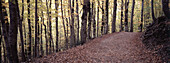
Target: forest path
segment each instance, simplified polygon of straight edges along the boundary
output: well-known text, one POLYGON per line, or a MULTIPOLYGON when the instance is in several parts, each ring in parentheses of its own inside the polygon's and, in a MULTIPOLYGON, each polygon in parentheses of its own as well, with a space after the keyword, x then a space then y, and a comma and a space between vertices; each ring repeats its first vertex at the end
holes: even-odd
POLYGON ((135 32, 119 32, 117 33, 116 33, 105 35, 101 37, 100 37, 88 42, 85 44, 81 46, 78 46, 74 48, 61 52, 59 52, 55 54, 49 55, 51 56, 44 57, 40 59, 35 60, 36 63, 38 62, 43 63, 68 63, 66 62, 73 63, 157 63, 158 61, 158 57, 152 55, 151 51, 147 50, 143 44, 142 43, 140 37, 141 33, 135 32))

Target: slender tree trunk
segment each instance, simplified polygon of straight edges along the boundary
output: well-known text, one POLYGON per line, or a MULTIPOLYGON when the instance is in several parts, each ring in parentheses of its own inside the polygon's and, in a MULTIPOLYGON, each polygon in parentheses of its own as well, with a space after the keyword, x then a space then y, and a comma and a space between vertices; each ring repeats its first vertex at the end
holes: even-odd
POLYGON ((105 34, 104 33, 105 25, 105 17, 104 19, 105 15, 104 6, 104 1, 102 1, 102 22, 101 31, 101 35, 105 34))
MULTIPOLYGON (((70 18, 67 18, 65 19, 66 23, 66 47, 68 50, 69 46, 69 42, 68 44, 69 40, 68 37, 69 39, 68 35, 69 37, 69 24, 70 18)), ((65 9, 66 10, 65 8, 64 13, 66 13, 65 9)), ((65 16, 67 15, 65 14, 64 14, 65 16)), ((63 17, 63 19, 64 19, 64 18, 63 17)), ((65 26, 65 25, 64 24, 64 26, 65 26)))
POLYGON ((46 46, 46 55, 48 55, 48 44, 47 31, 47 27, 44 22, 44 18, 43 17, 43 22, 45 34, 46 46))
POLYGON ((130 32, 133 32, 133 22, 134 10, 135 4, 135 0, 133 0, 132 7, 131 17, 131 21, 130 32))
POLYGON ((169 5, 169 0, 162 0, 162 6, 163 4, 162 9, 165 15, 169 20, 170 18, 170 13, 168 3, 169 5))
POLYGON ((126 0, 125 1, 125 31, 128 32, 129 31, 128 26, 128 8, 129 4, 129 0, 128 1, 126 0))
POLYGON ((106 0, 106 30, 105 34, 108 34, 109 30, 109 24, 108 26, 109 18, 109 0, 106 0))
MULTIPOLYGON (((1 31, 3 31, 1 30, 1 22, 0 22, 0 51, 1 53, 0 53, 0 63, 2 63, 2 32, 1 31)), ((0 9, 2 9, 1 6, 0 6, 0 9)), ((0 1, 0 5, 1 5, 1 1, 0 1)), ((3 14, 0 12, 0 14, 3 14)), ((0 19, 3 19, 0 17, 0 19)), ((1 11, 1 10, 0 10, 1 11)))
MULTIPOLYGON (((50 34, 49 32, 50 38, 50 55, 52 52, 52 45, 53 41, 52 36, 52 28, 51 15, 51 10, 49 10, 49 15, 48 13, 49 17, 49 28, 50 34)), ((51 9, 51 0, 50 1, 49 9, 51 9)))
POLYGON ((116 18, 117 6, 117 0, 114 0, 114 6, 113 17, 112 28, 112 32, 113 34, 116 30, 116 18))
POLYGON ((77 5, 76 3, 77 6, 76 7, 77 10, 76 11, 78 15, 77 16, 77 23, 78 23, 77 27, 78 25, 77 30, 77 44, 79 41, 79 37, 80 31, 79 33, 80 28, 79 30, 80 27, 79 22, 79 3, 78 2, 80 1, 76 0, 77 5))
POLYGON ((70 5, 71 15, 71 19, 73 20, 69 21, 70 23, 70 29, 71 31, 70 42, 72 48, 75 44, 75 38, 74 25, 74 0, 72 0, 72 4, 71 5, 71 0, 70 1, 70 5))
POLYGON ((140 28, 140 32, 142 32, 143 26, 143 17, 144 5, 144 0, 142 0, 142 4, 141 13, 141 19, 140 28))
POLYGON ((58 2, 59 4, 58 0, 55 0, 55 6, 56 12, 55 12, 57 16, 56 17, 56 52, 58 52, 58 38, 59 34, 57 33, 59 33, 58 30, 58 6, 59 6, 58 2))
POLYGON ((123 31, 123 6, 124 0, 121 0, 121 15, 120 28, 120 32, 123 31))
POLYGON ((32 38, 31 27, 30 14, 30 0, 27 0, 28 8, 28 21, 29 33, 28 32, 29 36, 29 42, 28 53, 29 59, 31 59, 31 55, 32 45, 32 38))
MULTIPOLYGON (((52 30, 51 26, 52 28, 51 23, 51 15, 50 17, 51 11, 48 10, 51 9, 51 0, 50 0, 50 4, 48 8, 48 1, 46 0, 46 4, 47 8, 48 19, 49 23, 47 23, 49 26, 49 32, 48 33, 50 37, 49 38, 49 42, 50 46, 49 44, 50 49, 49 47, 49 53, 52 53, 52 49, 51 51, 52 47, 52 30)), ((48 30, 48 29, 47 28, 47 30, 48 30)))
POLYGON ((88 0, 84 0, 83 11, 82 19, 81 32, 81 42, 83 45, 86 41, 87 35, 86 29, 87 23, 87 13, 89 12, 90 6, 90 1, 88 0))
MULTIPOLYGON (((92 8, 88 9, 89 13, 88 20, 88 27, 87 38, 90 39, 91 39, 91 29, 92 17, 92 9, 90 9, 92 8)), ((91 4, 90 5, 91 7, 91 4)))
MULTIPOLYGON (((49 28, 49 23, 51 19, 50 20, 50 15, 48 3, 48 0, 46 0, 47 13, 48 16, 47 21, 47 34, 50 35, 50 32, 48 28, 49 28)), ((48 53, 49 52, 50 55, 51 51, 51 41, 50 36, 46 38, 50 39, 49 40, 49 43, 47 41, 47 45, 48 47, 48 43, 49 45, 50 43, 49 48, 47 47, 49 49, 48 53)))
POLYGON ((156 20, 154 12, 153 2, 155 1, 151 0, 151 5, 152 17, 152 18, 154 22, 156 20))
POLYGON ((92 7, 93 11, 93 38, 96 38, 96 18, 95 20, 96 16, 96 11, 95 2, 93 0, 92 4, 93 3, 92 7))
MULTIPOLYGON (((19 21, 19 25, 20 35, 21 42, 21 46, 22 50, 21 48, 22 52, 22 61, 25 62, 26 60, 25 53, 24 48, 25 50, 24 45, 23 33, 22 29, 23 31, 22 27, 22 23, 24 15, 24 0, 22 0, 22 14, 20 15, 22 15, 19 21)), ((18 11, 19 13, 19 8, 18 11)))
MULTIPOLYGON (((67 35, 66 32, 67 34, 66 30, 64 18, 63 13, 63 8, 62 3, 63 5, 62 0, 61 1, 61 6, 62 18, 64 31, 65 35, 64 33, 65 38, 66 46, 67 50, 68 48, 68 40, 67 35)), ((66 20, 67 20, 67 19, 66 18, 66 20)))
POLYGON ((97 38, 99 35, 99 10, 100 2, 98 1, 97 14, 97 38))
POLYGON ((35 56, 33 57, 37 57, 37 53, 38 49, 37 51, 37 46, 38 42, 37 44, 38 40, 38 35, 37 37, 38 33, 37 31, 38 31, 37 27, 38 23, 38 19, 37 10, 38 9, 37 6, 37 0, 35 0, 35 42, 34 51, 35 49, 34 54, 35 56))
MULTIPOLYGON (((42 25, 44 24, 41 23, 41 44, 40 48, 41 52, 41 56, 45 55, 44 54, 43 45, 43 37, 42 39, 43 35, 43 29, 42 25)), ((45 22, 44 21, 44 17, 43 10, 41 10, 41 16, 42 14, 41 18, 41 22, 45 22)), ((43 4, 42 0, 41 1, 41 6, 43 6, 43 4)))
POLYGON ((9 61, 11 63, 18 63, 19 62, 17 52, 17 38, 18 26, 19 18, 18 13, 20 12, 17 12, 17 8, 18 4, 17 6, 18 1, 16 0, 11 1, 9 0, 9 5, 10 19, 10 24, 9 33, 8 40, 9 42, 5 44, 8 44, 7 47, 11 48, 6 50, 8 50, 7 53, 10 54, 9 61))

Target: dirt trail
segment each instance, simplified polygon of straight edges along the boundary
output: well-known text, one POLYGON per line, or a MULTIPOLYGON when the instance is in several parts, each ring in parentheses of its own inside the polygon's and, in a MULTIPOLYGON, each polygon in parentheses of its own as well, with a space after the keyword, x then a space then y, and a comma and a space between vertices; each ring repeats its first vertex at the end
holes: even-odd
POLYGON ((159 57, 154 56, 153 53, 145 48, 140 39, 140 37, 141 33, 133 32, 134 33, 126 32, 119 32, 121 33, 116 33, 105 35, 101 37, 100 37, 88 42, 82 46, 78 46, 76 47, 65 51, 50 55, 51 56, 44 57, 40 59, 35 60, 35 63, 156 63, 160 62, 158 58, 159 57))

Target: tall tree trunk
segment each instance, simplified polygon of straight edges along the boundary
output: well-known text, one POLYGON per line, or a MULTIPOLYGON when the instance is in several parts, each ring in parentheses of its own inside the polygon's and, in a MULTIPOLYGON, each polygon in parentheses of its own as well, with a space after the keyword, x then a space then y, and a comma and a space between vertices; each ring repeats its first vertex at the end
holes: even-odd
MULTIPOLYGON (((0 56, 0 63, 2 63, 2 34, 1 30, 2 32, 1 27, 1 21, 0 24, 0 53, 1 51, 0 56)), ((1 6, 1 2, 0 0, 0 4, 1 6)), ((0 9, 2 9, 1 7, 0 5, 0 9)), ((0 11, 0 13, 1 15, 2 13, 0 11)), ((2 19, 1 16, 0 19, 2 19)), ((0 10, 1 11, 3 10, 0 10)))
MULTIPOLYGON (((51 26, 52 28, 51 23, 51 14, 50 16, 51 13, 52 12, 48 10, 51 9, 51 0, 50 0, 50 4, 48 8, 48 1, 46 0, 47 11, 48 17, 48 22, 50 23, 47 23, 49 28, 49 33, 48 31, 49 37, 49 45, 50 43, 49 48, 49 53, 52 53, 52 49, 51 51, 52 47, 52 30, 51 26)), ((48 30, 48 29, 47 28, 47 30, 48 30)))
POLYGON ((43 22, 45 34, 46 46, 46 55, 48 55, 48 42, 47 31, 47 27, 44 22, 44 18, 43 17, 43 22))
MULTIPOLYGON (((49 10, 49 15, 48 13, 49 17, 49 28, 50 34, 49 32, 50 37, 49 41, 50 39, 50 55, 52 52, 52 46, 53 42, 52 35, 52 28, 51 15, 51 10, 49 10)), ((51 9, 51 3, 52 5, 51 0, 50 1, 49 9, 51 9)))
POLYGON ((113 17, 112 28, 112 32, 113 34, 116 30, 116 17, 117 5, 117 0, 114 0, 114 6, 113 17))
POLYGON ((77 27, 78 25, 77 30, 77 44, 79 41, 79 37, 80 31, 79 33, 80 28, 79 30, 80 27, 79 22, 79 3, 78 2, 80 1, 76 0, 76 11, 78 15, 77 16, 77 25, 78 23, 77 27))
POLYGON ((37 30, 38 32, 37 26, 38 24, 37 20, 38 21, 37 8, 37 0, 35 0, 35 42, 34 46, 35 44, 34 49, 35 50, 34 53, 35 56, 33 57, 37 57, 37 48, 38 36, 37 37, 38 33, 37 30))
POLYGON ((49 14, 48 1, 49 0, 46 0, 47 13, 48 17, 47 20, 47 24, 46 29, 47 27, 46 31, 47 35, 46 34, 47 38, 47 39, 49 42, 47 42, 46 43, 46 50, 47 52, 45 53, 49 54, 51 50, 49 50, 50 46, 49 43, 50 42, 49 36, 48 38, 49 32, 50 34, 48 27, 49 29, 49 23, 50 19, 49 16, 50 18, 49 14), (48 40, 48 39, 49 39, 49 40, 48 40))
POLYGON ((126 0, 125 1, 125 23, 124 21, 125 27, 125 31, 128 32, 129 31, 128 26, 128 8, 129 4, 129 0, 128 1, 126 0))
POLYGON ((92 4, 93 14, 93 38, 96 38, 96 18, 95 20, 96 16, 96 9, 95 4, 96 6, 95 1, 91 2, 94 4, 92 4))
POLYGON ((142 32, 143 26, 143 17, 144 5, 144 0, 142 0, 142 4, 141 13, 141 19, 140 28, 140 32, 142 32))
MULTIPOLYGON (((67 35, 66 32, 67 34, 66 30, 64 18, 63 13, 63 4, 62 6, 63 2, 62 0, 61 1, 61 6, 62 18, 64 31, 65 35, 64 33, 65 38, 66 46, 67 50, 68 48, 68 40, 67 35)), ((67 20, 67 19, 66 18, 66 20, 67 20)), ((68 23, 67 22, 67 24, 68 24, 68 23)))
POLYGON ((105 25, 105 16, 104 5, 104 1, 102 1, 102 20, 101 31, 101 35, 105 34, 104 33, 105 25))
POLYGON ((97 12, 97 38, 99 35, 99 10, 100 2, 98 0, 97 12))
MULTIPOLYGON (((91 39, 91 29, 92 17, 92 9, 90 9, 92 8, 88 9, 89 13, 88 18, 88 27, 87 38, 90 39, 91 39)), ((91 5, 90 3, 90 5, 89 8, 91 5)))
POLYGON ((59 33, 58 30, 58 6, 59 6, 58 2, 59 4, 58 0, 55 0, 55 6, 56 12, 55 12, 57 16, 56 17, 56 52, 58 52, 58 38, 59 34, 57 33, 59 33))
MULTIPOLYGON (((42 28, 43 23, 41 23, 41 44, 40 48, 41 52, 41 56, 45 55, 44 54, 43 45, 43 37, 42 39, 43 35, 43 26, 42 28)), ((42 14, 41 18, 41 22, 44 22, 44 17, 43 10, 41 10, 41 16, 42 14)), ((41 1, 41 6, 43 6, 43 4, 42 0, 41 1)))
POLYGON ((17 52, 17 38, 18 26, 19 18, 17 10, 17 8, 18 4, 17 6, 18 1, 16 0, 11 1, 9 0, 9 5, 10 19, 10 26, 9 30, 8 43, 5 43, 8 45, 5 47, 9 47, 11 49, 7 49, 7 53, 10 54, 9 61, 11 63, 18 63, 19 62, 17 52))
POLYGON ((133 22, 134 10, 135 4, 135 0, 133 0, 132 7, 132 8, 131 12, 132 10, 131 15, 131 21, 130 32, 133 32, 133 22))
POLYGON ((154 12, 153 2, 155 1, 151 0, 151 6, 152 16, 153 22, 156 20, 154 12))
POLYGON ((82 44, 86 42, 87 34, 86 28, 87 24, 87 13, 89 12, 90 6, 90 1, 88 0, 84 0, 83 11, 82 19, 81 32, 81 42, 82 44))
POLYGON ((109 0, 106 0, 106 30, 105 34, 108 34, 109 30, 109 24, 108 26, 109 18, 109 0))
POLYGON ((74 0, 72 0, 72 4, 71 5, 71 0, 70 1, 70 5, 71 15, 71 19, 73 20, 69 21, 70 23, 70 28, 71 32, 70 41, 71 46, 69 47, 73 47, 75 44, 75 38, 74 25, 74 0))
POLYGON ((163 4, 162 8, 165 15, 168 19, 170 19, 170 15, 169 6, 168 7, 169 0, 162 0, 162 6, 163 4))
MULTIPOLYGON (((26 60, 25 53, 24 48, 25 50, 24 46, 24 42, 23 35, 22 23, 24 15, 24 0, 22 0, 22 14, 20 15, 22 15, 19 21, 19 28, 20 34, 21 46, 22 50, 21 48, 22 52, 21 55, 22 53, 22 61, 25 62, 26 60)), ((18 11, 19 13, 19 9, 18 7, 18 11)))
POLYGON ((28 32, 29 36, 29 42, 28 53, 29 59, 31 59, 31 55, 32 45, 32 38, 31 27, 30 14, 30 0, 27 0, 28 8, 28 21, 29 33, 28 32))
POLYGON ((121 15, 120 28, 120 32, 123 31, 123 6, 124 0, 121 0, 121 15))

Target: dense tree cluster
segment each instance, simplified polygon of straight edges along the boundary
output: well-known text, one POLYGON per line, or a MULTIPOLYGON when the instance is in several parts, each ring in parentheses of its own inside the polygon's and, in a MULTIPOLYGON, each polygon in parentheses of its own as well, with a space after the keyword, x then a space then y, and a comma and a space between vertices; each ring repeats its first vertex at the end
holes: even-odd
POLYGON ((168 6, 168 0, 162 0, 163 5, 162 3, 161 5, 155 3, 161 3, 161 0, 156 1, 150 0, 152 1, 146 0, 147 1, 141 0, 86 0, 7 0, 0 0, 0 52, 1 50, 0 58, 0 62, 3 63, 17 63, 22 62, 29 61, 33 58, 36 58, 51 54, 56 52, 61 51, 80 45, 84 44, 86 41, 101 36, 105 34, 124 31, 129 32, 134 32, 138 31, 142 32, 152 21, 152 19, 156 21, 156 17, 160 16, 165 15, 169 18, 169 10, 167 10, 168 6))

